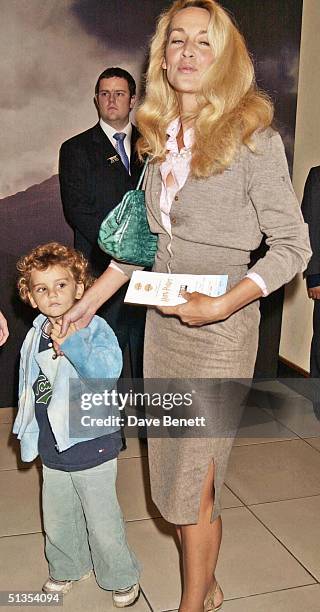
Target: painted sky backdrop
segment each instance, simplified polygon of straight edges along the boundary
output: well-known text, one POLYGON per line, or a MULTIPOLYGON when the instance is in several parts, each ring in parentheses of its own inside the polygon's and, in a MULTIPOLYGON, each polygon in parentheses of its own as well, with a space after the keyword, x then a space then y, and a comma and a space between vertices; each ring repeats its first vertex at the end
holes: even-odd
MULTIPOLYGON (((139 82, 146 55, 149 39, 154 30, 157 15, 171 3, 165 0, 0 0, 1 25, 0 46, 2 60, 0 68, 1 83, 0 100, 0 158, 1 162, 0 185, 0 199, 48 178, 57 172, 57 161, 60 144, 67 138, 93 125, 97 117, 93 102, 93 92, 97 76, 106 66, 119 65, 128 69, 139 82)), ((276 100, 278 124, 286 142, 288 154, 292 157, 300 36, 302 0, 264 0, 222 0, 221 4, 233 13, 240 28, 245 35, 257 69, 258 82, 267 89, 276 100)))

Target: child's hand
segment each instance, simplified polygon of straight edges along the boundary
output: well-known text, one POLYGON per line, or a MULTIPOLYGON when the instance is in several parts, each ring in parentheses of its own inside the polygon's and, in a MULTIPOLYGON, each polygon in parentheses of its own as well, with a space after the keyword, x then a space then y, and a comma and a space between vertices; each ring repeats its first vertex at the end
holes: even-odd
POLYGON ((66 334, 62 337, 60 337, 62 322, 62 318, 52 323, 52 330, 50 335, 52 340, 54 344, 54 348, 58 355, 63 354, 60 349, 60 345, 70 336, 77 331, 77 326, 73 323, 71 323, 66 334))

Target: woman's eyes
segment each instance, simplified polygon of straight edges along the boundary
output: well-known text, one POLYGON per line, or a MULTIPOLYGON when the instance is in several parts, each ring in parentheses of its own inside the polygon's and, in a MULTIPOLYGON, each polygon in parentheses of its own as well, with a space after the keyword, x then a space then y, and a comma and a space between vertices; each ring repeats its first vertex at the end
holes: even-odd
MULTIPOLYGON (((185 40, 181 39, 172 39, 171 44, 184 44, 185 42, 185 40)), ((208 41, 206 40, 201 40, 197 41, 199 45, 205 46, 209 47, 210 45, 208 41)))

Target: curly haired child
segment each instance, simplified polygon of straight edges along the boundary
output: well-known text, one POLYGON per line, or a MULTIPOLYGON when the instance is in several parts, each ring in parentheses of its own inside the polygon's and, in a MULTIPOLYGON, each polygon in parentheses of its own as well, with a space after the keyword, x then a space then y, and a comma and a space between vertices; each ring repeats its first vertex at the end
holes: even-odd
POLYGON ((122 369, 122 355, 115 334, 104 320, 96 315, 86 328, 78 330, 72 325, 65 336, 61 337, 61 318, 92 283, 87 261, 80 252, 55 242, 37 246, 18 261, 18 288, 21 299, 40 311, 26 337, 21 350, 19 390, 19 408, 13 430, 21 441, 22 461, 33 461, 39 453, 43 466, 43 516, 46 541, 45 549, 49 567, 49 577, 43 586, 45 592, 66 594, 72 587, 73 583, 88 578, 93 572, 100 587, 111 591, 115 607, 125 607, 133 603, 139 595, 139 564, 127 543, 122 515, 116 493, 117 456, 122 444, 119 423, 103 427, 103 432, 84 432, 82 437, 71 437, 69 413, 76 408, 80 412, 81 383, 85 380, 101 379, 116 382, 122 369), (77 392, 71 398, 69 385, 70 379, 79 383, 77 392))

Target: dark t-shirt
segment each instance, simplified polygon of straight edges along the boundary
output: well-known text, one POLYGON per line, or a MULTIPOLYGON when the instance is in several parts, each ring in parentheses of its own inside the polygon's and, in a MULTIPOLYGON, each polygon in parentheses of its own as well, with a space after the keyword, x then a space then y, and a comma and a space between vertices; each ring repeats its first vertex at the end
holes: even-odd
MULTIPOLYGON (((35 398, 35 414, 39 428, 38 450, 42 463, 49 468, 66 471, 78 471, 94 467, 117 457, 122 446, 121 432, 119 431, 90 440, 83 442, 79 442, 65 451, 59 452, 56 447, 56 441, 53 434, 48 417, 47 411, 52 395, 52 390, 51 385, 44 373, 40 370, 37 380, 34 382, 33 387, 35 398)), ((45 321, 42 327, 42 331, 39 346, 39 352, 46 350, 52 347, 52 341, 45 331, 47 321, 45 321)))

